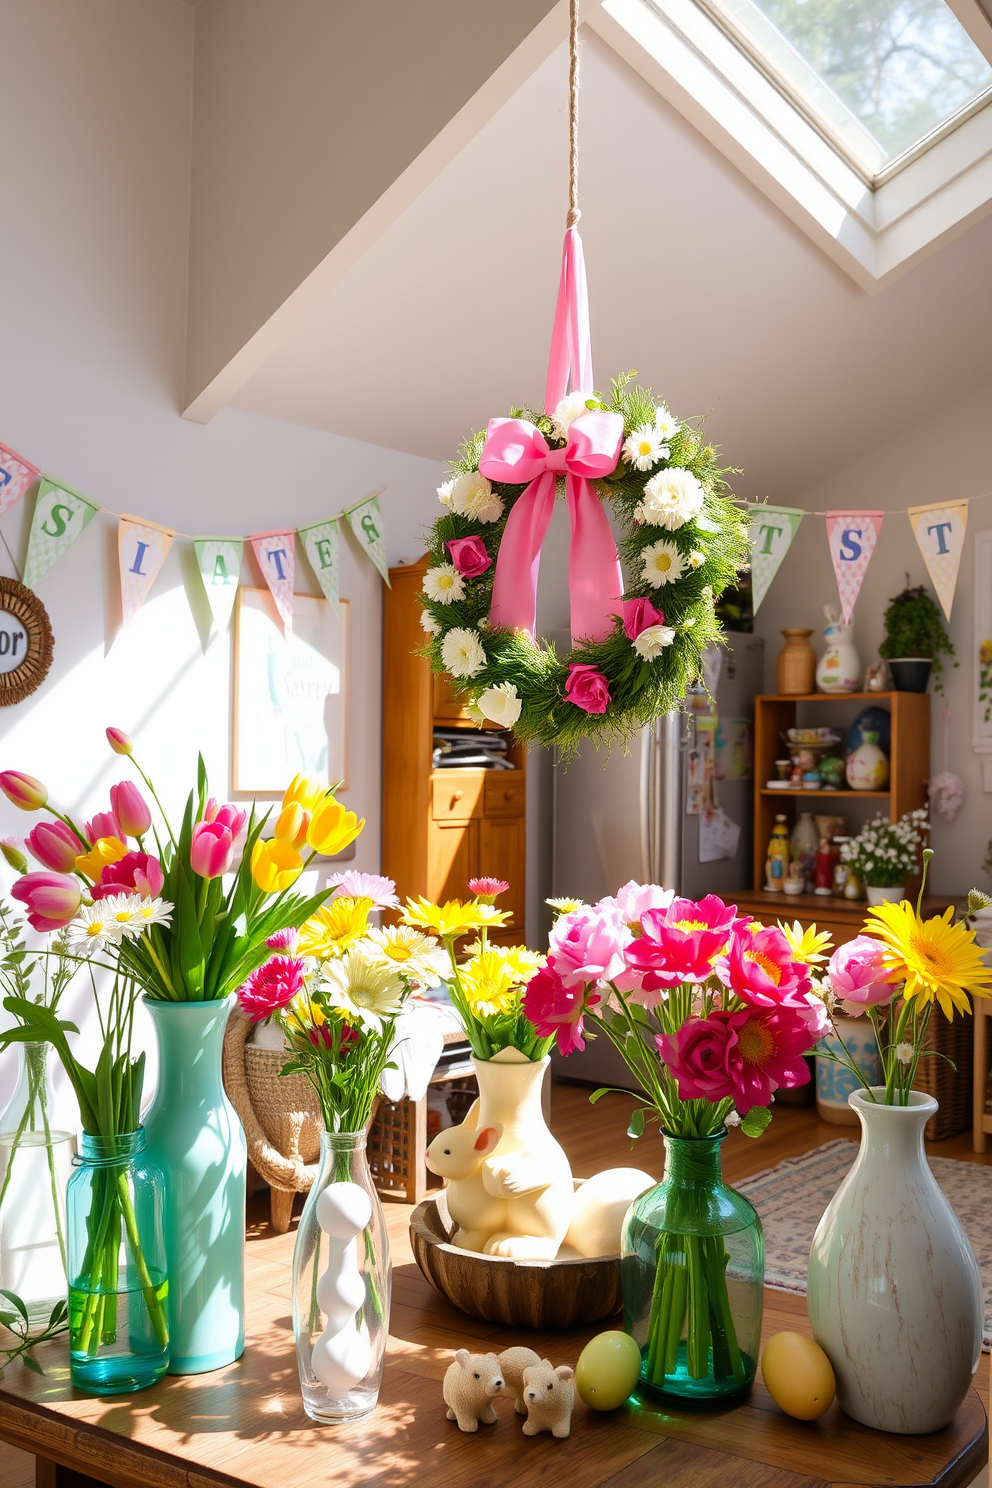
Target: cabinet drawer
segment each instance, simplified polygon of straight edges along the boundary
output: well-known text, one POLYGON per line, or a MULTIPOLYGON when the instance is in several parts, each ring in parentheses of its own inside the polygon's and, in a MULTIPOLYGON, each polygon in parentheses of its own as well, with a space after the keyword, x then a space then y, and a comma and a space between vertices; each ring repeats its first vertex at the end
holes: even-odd
POLYGON ((432 815, 435 820, 463 820, 483 815, 483 799, 484 777, 482 772, 451 770, 434 777, 432 781, 432 815))
POLYGON ((508 771, 498 771, 487 774, 484 784, 485 816, 523 816, 526 808, 526 776, 522 773, 512 773, 508 771))

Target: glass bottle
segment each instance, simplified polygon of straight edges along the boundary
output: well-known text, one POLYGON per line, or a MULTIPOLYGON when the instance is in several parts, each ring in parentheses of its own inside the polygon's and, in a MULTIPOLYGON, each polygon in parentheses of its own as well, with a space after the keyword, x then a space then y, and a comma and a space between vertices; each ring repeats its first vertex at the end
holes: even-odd
POLYGON ((293 1260, 293 1322, 302 1397, 306 1414, 322 1424, 356 1420, 369 1414, 377 1403, 387 1343, 391 1285, 391 1269, 384 1217, 367 1162, 365 1132, 324 1133, 320 1134, 320 1167, 300 1218, 293 1260))
POLYGON ((752 1203, 723 1182, 720 1152, 725 1130, 712 1137, 692 1138, 665 1136, 666 1162, 662 1182, 635 1200, 625 1221, 621 1242, 621 1275, 625 1328, 640 1345, 642 1356, 640 1389, 652 1397, 679 1403, 682 1408, 723 1406, 749 1394, 758 1361, 763 1299, 764 1253, 760 1221, 752 1203))
POLYGON ((50 1045, 32 1042, 20 1045, 21 1057, 15 1091, 0 1117, 0 1286, 17 1294, 26 1305, 32 1325, 46 1323, 55 1304, 66 1297, 65 1196, 75 1145, 74 1133, 53 1126, 54 1098, 50 1073, 50 1045))
POLYGON ((790 847, 787 817, 783 814, 777 814, 769 842, 766 861, 766 886, 769 890, 781 892, 786 877, 790 859, 790 847))
POLYGON ((72 1384, 90 1395, 110 1395, 137 1391, 155 1383, 166 1373, 170 1358, 167 1306, 168 1287, 163 1226, 163 1181, 161 1172, 146 1155, 143 1128, 108 1137, 83 1134, 81 1155, 76 1158, 67 1191, 67 1254, 69 1278, 70 1361, 72 1384))

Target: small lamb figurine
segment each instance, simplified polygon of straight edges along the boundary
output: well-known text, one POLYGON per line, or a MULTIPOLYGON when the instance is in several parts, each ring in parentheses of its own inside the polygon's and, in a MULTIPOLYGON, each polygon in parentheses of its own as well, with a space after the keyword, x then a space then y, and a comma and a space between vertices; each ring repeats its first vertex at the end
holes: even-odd
POLYGON ((516 1346, 505 1351, 498 1356, 498 1360, 507 1390, 515 1395, 515 1412, 520 1415, 526 1415, 527 1408, 523 1395, 523 1377, 525 1369, 542 1364, 540 1356, 531 1349, 523 1346, 516 1346))
POLYGON ((524 1435, 532 1436, 549 1429, 555 1438, 563 1439, 569 1437, 574 1398, 573 1369, 565 1364, 554 1369, 548 1360, 543 1360, 539 1364, 525 1368, 523 1376, 523 1396, 528 1416, 522 1427, 524 1435))
POLYGON ((472 1355, 465 1349, 459 1349, 445 1374, 443 1384, 443 1398, 448 1407, 446 1419, 456 1421, 460 1430, 467 1433, 477 1432, 479 1423, 495 1424, 497 1417, 492 1401, 505 1388, 499 1361, 496 1354, 472 1355))

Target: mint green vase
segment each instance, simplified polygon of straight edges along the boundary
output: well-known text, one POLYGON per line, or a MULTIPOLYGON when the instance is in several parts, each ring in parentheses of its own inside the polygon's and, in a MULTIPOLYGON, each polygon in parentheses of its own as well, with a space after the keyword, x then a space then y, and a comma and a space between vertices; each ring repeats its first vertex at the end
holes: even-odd
POLYGON ((159 1073, 156 1095, 144 1118, 147 1156, 161 1168, 165 1182, 164 1212, 171 1350, 169 1373, 183 1375, 213 1371, 238 1359, 244 1350, 244 1258, 247 1149, 243 1129, 223 1087, 221 1055, 230 1002, 168 1002, 145 998, 158 1037, 159 1073))

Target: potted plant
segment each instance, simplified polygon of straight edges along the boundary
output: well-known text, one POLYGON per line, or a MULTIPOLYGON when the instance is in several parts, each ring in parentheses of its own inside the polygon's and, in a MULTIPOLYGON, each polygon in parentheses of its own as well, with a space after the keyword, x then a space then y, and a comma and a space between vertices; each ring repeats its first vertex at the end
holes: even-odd
POLYGON ((879 655, 888 661, 896 691, 926 692, 932 668, 936 690, 941 691, 942 654, 954 656, 954 649, 945 629, 938 607, 923 586, 910 587, 908 574, 904 591, 891 599, 884 617, 885 636, 879 648, 879 655))
POLYGON ((841 858, 865 885, 870 905, 902 901, 907 881, 918 867, 920 850, 929 831, 928 815, 924 808, 906 814, 893 824, 881 814, 870 820, 857 836, 841 846, 841 858))

